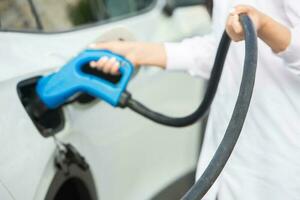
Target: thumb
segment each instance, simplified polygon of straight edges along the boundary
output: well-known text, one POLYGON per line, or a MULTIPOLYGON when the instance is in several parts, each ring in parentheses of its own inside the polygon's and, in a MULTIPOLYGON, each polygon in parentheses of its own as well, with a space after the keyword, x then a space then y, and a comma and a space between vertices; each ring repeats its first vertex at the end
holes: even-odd
POLYGON ((243 31, 241 24, 239 20, 239 16, 238 15, 234 15, 233 18, 232 27, 233 25, 233 30, 234 30, 236 34, 241 34, 243 31))

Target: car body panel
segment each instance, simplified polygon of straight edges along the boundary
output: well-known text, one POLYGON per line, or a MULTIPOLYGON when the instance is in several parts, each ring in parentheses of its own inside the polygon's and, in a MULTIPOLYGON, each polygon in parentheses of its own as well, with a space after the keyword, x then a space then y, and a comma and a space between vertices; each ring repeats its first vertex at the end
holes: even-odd
MULTIPOLYGON (((53 161, 55 150, 55 144, 52 138, 46 138, 42 137, 32 122, 21 103, 16 89, 19 82, 38 75, 42 75, 56 70, 92 42, 102 40, 101 35, 115 27, 131 30, 139 40, 156 41, 170 40, 175 41, 187 36, 203 33, 208 30, 208 15, 203 7, 198 7, 179 9, 171 19, 161 13, 162 4, 159 0, 157 5, 150 11, 141 15, 115 22, 64 33, 52 34, 44 34, 9 32, 0 32, 0 50, 2 58, 0 60, 0 106, 2 113, 0 120, 1 149, 0 154, 0 178, 15 198, 25 200, 40 199, 44 197, 55 172, 53 161), (192 9, 194 13, 199 12, 199 23, 193 23, 190 28, 183 19, 185 15, 189 17, 192 9)), ((161 126, 143 118, 128 110, 116 109, 101 101, 97 101, 86 105, 73 104, 64 108, 64 112, 66 119, 66 127, 56 136, 62 141, 72 143, 86 159, 90 165, 96 184, 100 199, 149 199, 180 176, 190 172, 195 168, 198 156, 200 143, 200 129, 199 124, 186 128, 178 129, 161 126)), ((192 112, 200 101, 202 92, 202 82, 183 73, 169 73, 156 69, 141 69, 130 83, 129 88, 137 99, 154 109, 172 115, 179 116, 192 112)), ((127 38, 131 38, 125 31, 120 34, 127 38)))

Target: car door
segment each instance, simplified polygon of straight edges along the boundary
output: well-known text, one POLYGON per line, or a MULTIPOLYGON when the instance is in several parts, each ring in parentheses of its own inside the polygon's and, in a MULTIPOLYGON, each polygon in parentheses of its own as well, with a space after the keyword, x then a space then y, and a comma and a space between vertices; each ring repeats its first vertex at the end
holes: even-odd
POLYGON ((2 184, 1 180, 0 183, 0 198, 2 199, 9 200, 13 200, 14 198, 11 193, 7 190, 6 186, 2 184))
MULTIPOLYGON (((116 109, 99 100, 91 101, 89 99, 80 103, 76 102, 58 110, 45 120, 35 121, 28 113, 28 103, 34 102, 34 87, 40 76, 53 72, 93 42, 113 39, 155 41, 177 41, 183 38, 207 32, 209 25, 209 17, 204 7, 196 6, 177 9, 172 16, 166 16, 162 11, 166 1, 159 0, 120 0, 98 1, 94 0, 70 1, 29 1, 20 6, 18 1, 8 1, 12 13, 0 16, 2 32, 0 32, 1 71, 0 76, 0 107, 3 113, 0 117, 1 148, 0 157, 0 176, 16 199, 43 199, 52 191, 62 191, 53 189, 59 169, 54 164, 57 157, 57 146, 51 136, 55 135, 60 142, 72 144, 85 159, 89 166, 88 175, 93 178, 91 190, 95 189, 99 199, 142 199, 161 198, 160 193, 183 180, 186 176, 191 177, 196 165, 200 146, 200 128, 199 123, 187 128, 178 129, 161 126, 145 119, 127 110, 116 109), (21 18, 20 26, 11 30, 9 26, 14 20, 18 22, 21 18), (72 22, 63 21, 73 16, 72 22), (189 23, 191 17, 199 19, 189 23), (47 126, 45 133, 40 126, 47 126), (13 13, 17 13, 22 16, 15 17, 13 13), (79 14, 89 12, 88 16, 79 14), (32 15, 26 20, 28 14, 32 15)), ((192 112, 200 102, 202 91, 202 82, 183 73, 171 73, 152 68, 141 68, 131 81, 128 89, 135 97, 153 109, 176 116, 192 112)), ((0 4, 9 12, 4 3, 0 4)), ((177 189, 178 195, 184 192, 177 189)), ((78 174, 73 176, 79 178, 78 174)))

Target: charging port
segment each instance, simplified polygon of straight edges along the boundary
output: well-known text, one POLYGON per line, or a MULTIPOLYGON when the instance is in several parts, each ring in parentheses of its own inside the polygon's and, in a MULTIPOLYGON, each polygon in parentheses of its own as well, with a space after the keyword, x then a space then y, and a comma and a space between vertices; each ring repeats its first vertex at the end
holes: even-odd
POLYGON ((54 135, 63 129, 65 124, 65 120, 63 112, 61 107, 54 109, 48 109, 42 102, 39 98, 36 92, 36 87, 38 80, 42 77, 35 77, 28 79, 21 82, 17 85, 17 91, 20 99, 25 109, 38 130, 44 137, 48 137, 54 135))
MULTIPOLYGON (((36 87, 37 83, 41 76, 37 76, 20 82, 17 86, 17 91, 20 99, 25 109, 38 130, 44 137, 48 137, 54 135, 63 129, 65 124, 65 120, 62 108, 63 107, 59 107, 55 109, 48 109, 43 103, 40 99, 36 92, 36 87)), ((120 81, 121 75, 114 76, 109 74, 106 74, 98 70, 90 68, 88 64, 82 67, 82 71, 85 73, 90 74, 109 81, 116 84, 120 81)), ((81 104, 86 104, 92 102, 96 98, 84 93, 82 93, 69 102, 77 102, 81 104)))

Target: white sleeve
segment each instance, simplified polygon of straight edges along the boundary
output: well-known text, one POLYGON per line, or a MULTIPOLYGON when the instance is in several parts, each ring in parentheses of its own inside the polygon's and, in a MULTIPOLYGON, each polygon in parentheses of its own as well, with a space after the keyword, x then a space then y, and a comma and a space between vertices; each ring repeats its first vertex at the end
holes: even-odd
POLYGON ((287 16, 291 24, 290 30, 291 32, 291 41, 288 47, 285 51, 278 53, 279 57, 280 57, 286 62, 288 66, 291 70, 292 71, 297 74, 300 75, 300 53, 299 55, 300 49, 300 5, 299 1, 295 0, 284 0, 285 7, 284 5, 284 7, 286 16, 287 16))
POLYGON ((208 79, 211 71, 216 51, 216 40, 214 35, 210 34, 202 37, 197 37, 186 39, 179 43, 165 43, 165 46, 167 54, 167 63, 166 70, 178 70, 190 72, 189 73, 194 76, 199 76, 203 78, 208 79))

